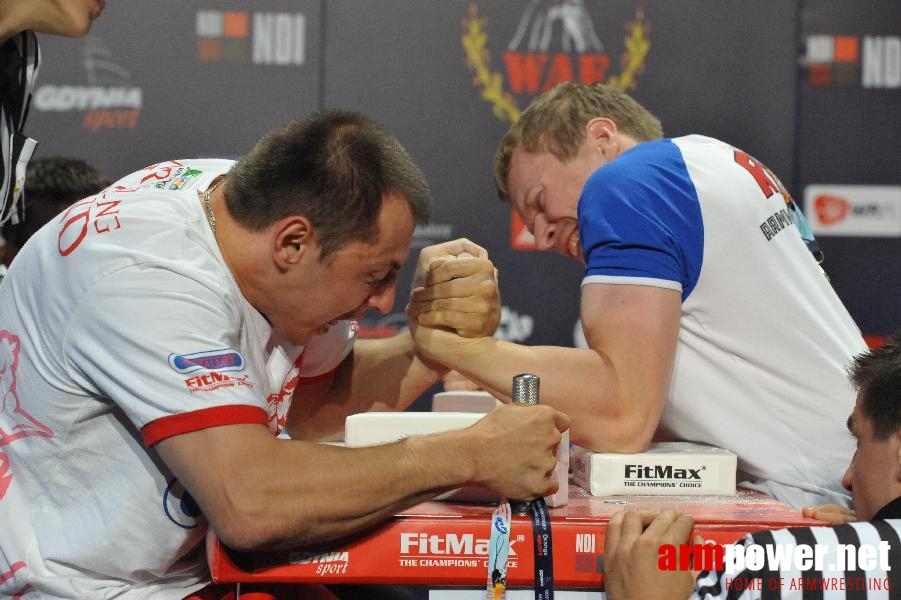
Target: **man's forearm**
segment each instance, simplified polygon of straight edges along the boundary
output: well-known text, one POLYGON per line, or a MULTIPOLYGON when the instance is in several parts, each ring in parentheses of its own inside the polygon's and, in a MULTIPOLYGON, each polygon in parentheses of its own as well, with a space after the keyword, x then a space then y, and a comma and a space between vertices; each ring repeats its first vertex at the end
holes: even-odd
POLYGON ((538 375, 541 381, 541 402, 568 414, 574 423, 570 432, 572 441, 598 451, 630 452, 644 450, 656 427, 656 417, 639 408, 639 404, 623 396, 618 375, 610 361, 594 350, 546 346, 525 346, 491 338, 468 339, 443 334, 440 345, 433 346, 431 354, 439 355, 442 362, 471 379, 504 401, 510 401, 513 376, 526 371, 538 375))
POLYGON ((345 420, 348 415, 371 411, 404 410, 448 370, 439 364, 430 362, 417 355, 408 332, 404 331, 392 338, 356 340, 353 352, 338 369, 332 380, 323 385, 297 387, 288 420, 288 430, 293 438, 319 441, 341 439, 345 420))
POLYGON ((192 495, 221 539, 228 545, 240 549, 295 546, 334 540, 374 525, 400 510, 454 487, 473 484, 488 487, 507 497, 530 498, 555 492, 557 484, 553 471, 555 449, 570 419, 548 407, 504 406, 492 412, 469 428, 426 436, 414 436, 392 444, 362 448, 347 448, 274 438, 266 426, 247 424, 214 427, 166 438, 156 445, 161 457, 192 495))
POLYGON ((351 377, 351 394, 361 406, 368 406, 368 410, 401 410, 406 408, 443 375, 447 372, 447 368, 439 363, 427 360, 418 354, 409 332, 405 330, 392 338, 358 340, 355 346, 355 362, 351 377), (378 389, 374 389, 369 383, 376 383, 378 389))
POLYGON ((168 440, 161 443, 162 455, 196 497, 219 536, 227 545, 239 549, 291 547, 334 540, 382 521, 400 510, 473 479, 474 461, 471 451, 466 450, 464 437, 457 432, 426 439, 408 439, 398 443, 368 448, 345 448, 299 441, 276 440, 263 427, 252 435, 231 426, 188 434, 199 439, 210 438, 211 442, 193 441, 201 447, 216 447, 220 450, 203 471, 182 463, 196 453, 170 449, 168 440), (217 430, 235 429, 230 438, 242 440, 240 445, 215 439, 217 430))

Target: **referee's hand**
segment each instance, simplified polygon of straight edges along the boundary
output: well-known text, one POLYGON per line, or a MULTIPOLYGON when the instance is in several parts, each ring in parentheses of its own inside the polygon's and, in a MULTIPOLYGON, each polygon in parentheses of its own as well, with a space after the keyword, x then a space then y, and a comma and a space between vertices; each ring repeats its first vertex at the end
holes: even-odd
POLYGON ((685 600, 690 597, 695 581, 692 572, 676 570, 670 571, 660 570, 658 566, 661 546, 668 543, 679 549, 681 544, 688 544, 693 526, 693 518, 673 511, 662 512, 626 510, 613 515, 607 527, 604 555, 604 586, 607 600, 685 600))
POLYGON ((832 525, 842 525, 857 521, 856 515, 854 510, 834 504, 825 504, 816 506, 804 506, 802 509, 802 516, 824 521, 832 525))

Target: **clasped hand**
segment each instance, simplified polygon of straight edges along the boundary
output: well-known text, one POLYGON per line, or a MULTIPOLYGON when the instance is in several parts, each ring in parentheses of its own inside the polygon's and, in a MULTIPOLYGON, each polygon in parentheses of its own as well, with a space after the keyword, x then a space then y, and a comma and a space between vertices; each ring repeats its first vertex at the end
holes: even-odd
POLYGON ((453 332, 462 337, 473 338, 493 335, 500 321, 501 309, 496 270, 485 249, 464 238, 424 248, 420 253, 409 302, 406 309, 418 345, 416 326, 442 329, 453 332))

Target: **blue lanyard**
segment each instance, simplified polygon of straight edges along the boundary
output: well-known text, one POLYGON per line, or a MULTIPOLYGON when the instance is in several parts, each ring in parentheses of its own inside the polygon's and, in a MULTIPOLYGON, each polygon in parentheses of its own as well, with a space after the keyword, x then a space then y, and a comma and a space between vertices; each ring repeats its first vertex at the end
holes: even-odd
POLYGON ((529 514, 531 515, 534 544, 534 588, 536 600, 553 600, 554 596, 553 583, 553 568, 551 524, 547 506, 544 498, 539 498, 528 503, 529 514))

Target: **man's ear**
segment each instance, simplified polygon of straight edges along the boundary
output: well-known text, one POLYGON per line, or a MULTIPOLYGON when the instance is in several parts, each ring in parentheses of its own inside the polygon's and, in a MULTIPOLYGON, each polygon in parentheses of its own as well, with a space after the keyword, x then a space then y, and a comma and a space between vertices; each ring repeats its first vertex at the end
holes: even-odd
POLYGON ((901 428, 899 428, 891 437, 890 439, 895 446, 896 472, 896 481, 901 484, 901 428))
POLYGON ((586 135, 594 144, 602 155, 605 155, 607 148, 616 142, 618 130, 615 122, 609 118, 603 117, 596 117, 588 122, 586 126, 586 135))
POLYGON ((299 263, 305 253, 312 251, 315 239, 315 229, 306 217, 298 216, 293 216, 281 220, 274 229, 274 259, 279 269, 284 270, 295 264, 299 263))

